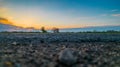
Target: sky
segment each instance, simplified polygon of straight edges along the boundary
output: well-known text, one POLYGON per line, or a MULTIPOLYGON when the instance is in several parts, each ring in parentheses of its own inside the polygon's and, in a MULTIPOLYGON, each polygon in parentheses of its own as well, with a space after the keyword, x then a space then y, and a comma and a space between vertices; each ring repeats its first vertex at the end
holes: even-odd
POLYGON ((45 28, 49 29, 53 27, 62 28, 78 28, 92 26, 116 26, 120 25, 120 0, 0 0, 0 18, 4 18, 10 21, 9 25, 10 24, 12 24, 17 26, 26 27, 33 27, 38 29, 44 26, 45 28))

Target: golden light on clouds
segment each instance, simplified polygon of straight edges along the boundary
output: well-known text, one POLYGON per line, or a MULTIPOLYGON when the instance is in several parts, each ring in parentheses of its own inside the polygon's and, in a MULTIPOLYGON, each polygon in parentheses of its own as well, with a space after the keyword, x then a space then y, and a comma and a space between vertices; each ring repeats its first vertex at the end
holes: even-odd
POLYGON ((5 24, 7 24, 12 25, 13 23, 8 20, 4 18, 0 18, 0 23, 5 24))
POLYGON ((17 26, 26 27, 24 28, 29 27, 40 28, 40 24, 39 23, 37 24, 36 25, 37 19, 32 16, 25 14, 20 14, 22 15, 18 14, 20 15, 11 15, 14 17, 9 18, 15 23, 13 24, 17 26))

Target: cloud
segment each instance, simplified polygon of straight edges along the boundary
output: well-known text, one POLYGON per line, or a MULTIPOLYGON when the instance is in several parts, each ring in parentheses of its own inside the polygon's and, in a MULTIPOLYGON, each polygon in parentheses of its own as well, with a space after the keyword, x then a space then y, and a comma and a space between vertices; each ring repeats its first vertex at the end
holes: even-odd
POLYGON ((112 16, 120 17, 120 14, 112 14, 112 16))
POLYGON ((96 18, 94 17, 79 17, 75 18, 75 20, 92 20, 96 18))
POLYGON ((1 18, 0 16, 0 23, 3 24, 7 24, 11 25, 14 24, 5 18, 1 18))
POLYGON ((112 9, 114 10, 109 10, 112 12, 108 14, 109 13, 105 14, 104 14, 99 15, 105 17, 106 16, 110 16, 119 17, 120 15, 120 13, 117 12, 120 10, 116 9, 112 9), (116 13, 116 14, 115 15, 115 13, 116 13))
POLYGON ((111 10, 111 12, 116 12, 120 10, 117 9, 113 9, 115 10, 111 10))
POLYGON ((4 20, 9 21, 7 19, 0 17, 0 20, 4 20))
POLYGON ((107 14, 103 14, 100 16, 107 16, 107 14))

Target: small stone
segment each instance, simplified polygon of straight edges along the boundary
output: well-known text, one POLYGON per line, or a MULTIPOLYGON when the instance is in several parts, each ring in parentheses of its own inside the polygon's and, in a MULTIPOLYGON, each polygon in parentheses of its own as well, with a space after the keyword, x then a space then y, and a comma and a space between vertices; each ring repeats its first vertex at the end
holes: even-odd
POLYGON ((13 67, 13 66, 12 62, 7 61, 7 62, 4 63, 4 66, 7 67, 13 67))
POLYGON ((21 67, 21 66, 18 62, 17 64, 16 62, 15 67, 21 67))
POLYGON ((16 45, 17 45, 17 42, 14 42, 11 44, 16 45))
POLYGON ((54 62, 50 62, 49 65, 49 67, 54 67, 58 64, 54 62))
POLYGON ((65 49, 64 50, 60 52, 58 59, 59 62, 68 66, 75 64, 77 61, 77 56, 74 56, 72 49, 67 48, 65 49))

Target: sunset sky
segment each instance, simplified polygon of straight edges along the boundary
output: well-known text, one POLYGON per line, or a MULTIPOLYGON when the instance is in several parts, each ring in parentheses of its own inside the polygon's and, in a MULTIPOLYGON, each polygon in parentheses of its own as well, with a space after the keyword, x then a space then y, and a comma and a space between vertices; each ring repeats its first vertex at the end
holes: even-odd
POLYGON ((47 28, 57 27, 60 28, 75 28, 79 27, 94 26, 103 26, 120 25, 120 0, 0 0, 0 18, 4 18, 9 19, 7 20, 11 22, 9 23, 17 26, 26 27, 30 27, 41 28, 43 26, 47 28))

